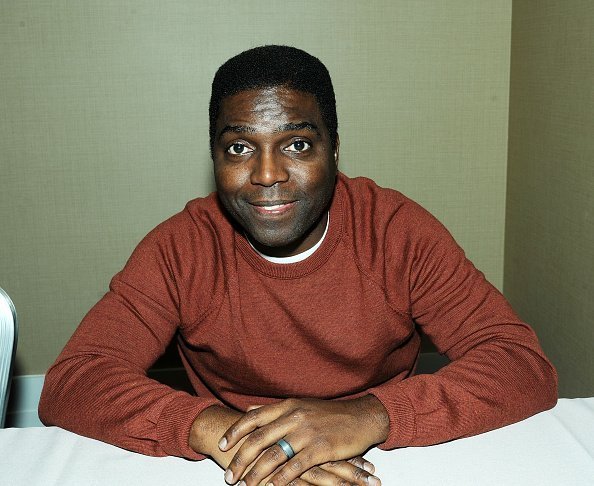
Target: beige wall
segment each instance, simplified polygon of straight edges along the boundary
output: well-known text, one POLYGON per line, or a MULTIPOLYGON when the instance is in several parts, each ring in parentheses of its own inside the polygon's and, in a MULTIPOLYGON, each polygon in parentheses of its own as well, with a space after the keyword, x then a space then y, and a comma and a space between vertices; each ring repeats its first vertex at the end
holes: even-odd
POLYGON ((507 215, 505 254, 505 292, 517 311, 535 327, 547 352, 560 372, 560 396, 594 396, 594 36, 594 3, 590 0, 567 0, 563 2, 549 0, 540 2, 513 2, 513 15, 507 215))
POLYGON ((299 3, 257 0, 232 2, 84 1, 39 2, 2 1, 0 9, 0 283, 13 297, 21 319, 17 374, 44 373, 91 304, 105 292, 111 276, 121 267, 139 239, 157 223, 182 208, 186 200, 212 190, 207 137, 207 104, 211 78, 220 63, 245 48, 272 42, 297 45, 320 57, 328 66, 335 82, 339 111, 342 168, 348 175, 368 175, 382 184, 399 189, 425 205, 445 222, 475 262, 498 287, 503 284, 503 259, 511 10, 511 0, 465 0, 303 1, 299 3))

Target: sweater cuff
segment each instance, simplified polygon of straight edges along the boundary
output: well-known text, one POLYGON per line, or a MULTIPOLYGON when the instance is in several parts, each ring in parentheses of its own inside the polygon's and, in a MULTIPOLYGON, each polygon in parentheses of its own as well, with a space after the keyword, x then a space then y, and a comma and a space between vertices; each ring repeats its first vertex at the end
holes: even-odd
POLYGON ((394 393, 394 389, 388 390, 384 390, 380 387, 370 389, 368 392, 378 398, 388 413, 389 419, 389 432, 386 441, 376 446, 383 450, 389 450, 398 447, 406 447, 411 443, 416 434, 416 422, 414 409, 412 403, 408 397, 404 392, 394 393))
POLYGON ((174 398, 165 406, 160 415, 157 425, 157 435, 160 446, 166 455, 177 456, 195 460, 201 460, 207 457, 202 454, 196 453, 189 445, 189 436, 192 425, 197 416, 205 409, 220 402, 214 398, 202 398, 196 397, 183 393, 174 398))

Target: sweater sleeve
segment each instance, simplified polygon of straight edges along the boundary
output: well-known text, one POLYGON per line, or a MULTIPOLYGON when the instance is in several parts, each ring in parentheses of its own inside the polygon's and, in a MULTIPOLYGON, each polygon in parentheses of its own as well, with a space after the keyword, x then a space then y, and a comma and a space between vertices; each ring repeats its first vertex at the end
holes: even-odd
POLYGON ((109 292, 90 310, 51 368, 47 372, 39 406, 39 416, 45 425, 54 425, 140 453, 157 456, 172 455, 201 460, 203 455, 195 453, 188 445, 189 432, 194 419, 203 410, 219 401, 212 398, 196 397, 184 392, 174 390, 147 377, 146 372, 163 352, 179 327, 179 283, 175 278, 170 249, 160 244, 154 232, 141 242, 122 271, 112 279, 109 292))
POLYGON ((382 403, 388 412, 390 420, 389 437, 379 448, 388 449, 396 447, 429 445, 477 434, 519 421, 543 410, 553 407, 557 399, 557 376, 555 370, 544 354, 532 329, 518 318, 505 299, 470 262, 445 228, 421 208, 414 218, 414 226, 405 242, 408 258, 406 274, 409 288, 411 314, 414 321, 434 344, 440 353, 447 355, 452 362, 434 374, 420 374, 401 381, 391 380, 370 390, 382 403))

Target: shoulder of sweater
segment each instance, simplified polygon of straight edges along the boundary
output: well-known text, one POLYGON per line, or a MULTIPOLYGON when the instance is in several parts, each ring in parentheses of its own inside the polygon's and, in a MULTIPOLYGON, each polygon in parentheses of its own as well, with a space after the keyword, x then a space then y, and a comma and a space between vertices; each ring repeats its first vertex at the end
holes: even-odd
POLYGON ((233 237, 233 227, 223 213, 220 207, 215 192, 207 196, 194 199, 186 203, 185 208, 154 227, 142 240, 138 247, 154 247, 166 250, 168 248, 178 253, 194 252, 198 250, 203 251, 208 247, 215 248, 217 240, 233 237))
POLYGON ((432 231, 443 226, 429 211, 416 202, 395 189, 382 187, 372 180, 365 177, 350 178, 340 172, 339 177, 339 191, 346 200, 346 208, 347 217, 352 219, 351 227, 360 231, 367 228, 374 233, 383 233, 391 228, 398 228, 400 235, 409 231, 417 234, 426 230, 432 231))
POLYGON ((227 221, 219 206, 216 193, 212 193, 207 196, 196 198, 188 201, 183 209, 177 213, 171 216, 156 226, 148 235, 154 234, 156 236, 173 233, 177 234, 186 231, 199 231, 202 227, 220 224, 221 219, 227 221))

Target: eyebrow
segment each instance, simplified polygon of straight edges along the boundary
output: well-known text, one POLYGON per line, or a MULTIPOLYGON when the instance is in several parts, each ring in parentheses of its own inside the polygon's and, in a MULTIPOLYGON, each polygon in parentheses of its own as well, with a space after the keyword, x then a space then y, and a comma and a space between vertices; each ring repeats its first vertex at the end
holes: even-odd
MULTIPOLYGON (((275 133, 282 132, 291 131, 308 130, 320 134, 319 128, 315 124, 308 122, 302 122, 298 123, 289 123, 278 126, 274 131, 275 133)), ((226 125, 221 131, 218 137, 220 139, 224 134, 228 132, 237 133, 256 133, 257 131, 254 127, 243 125, 226 125)))
POLYGON ((318 127, 314 124, 309 122, 301 122, 299 123, 288 123, 280 126, 275 129, 275 132, 293 131, 306 130, 312 131, 320 134, 318 127))

